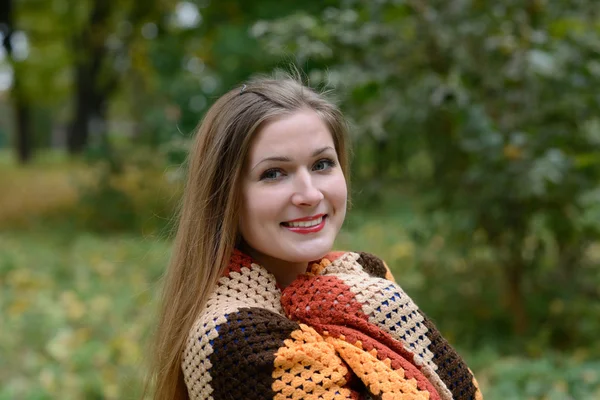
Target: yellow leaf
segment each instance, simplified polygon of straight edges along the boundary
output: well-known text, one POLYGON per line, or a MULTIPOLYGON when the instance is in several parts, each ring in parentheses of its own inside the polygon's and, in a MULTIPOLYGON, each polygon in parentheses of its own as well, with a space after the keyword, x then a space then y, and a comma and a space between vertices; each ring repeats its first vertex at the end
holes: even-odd
POLYGON ((522 156, 522 149, 512 144, 509 144, 504 147, 503 151, 504 157, 510 160, 516 160, 521 158, 522 156))
POLYGON ((84 303, 80 301, 76 294, 72 291, 66 291, 61 294, 60 300, 63 306, 69 319, 76 320, 80 319, 84 315, 86 311, 86 307, 84 303))
POLYGON ((29 309, 31 305, 30 300, 26 298, 21 298, 16 300, 12 303, 8 309, 8 314, 11 316, 17 316, 22 314, 29 310, 29 309))
POLYGON ((57 335, 52 338, 46 345, 46 349, 50 355, 59 361, 64 361, 68 359, 73 349, 73 332, 69 329, 64 329, 66 330, 59 331, 57 335))

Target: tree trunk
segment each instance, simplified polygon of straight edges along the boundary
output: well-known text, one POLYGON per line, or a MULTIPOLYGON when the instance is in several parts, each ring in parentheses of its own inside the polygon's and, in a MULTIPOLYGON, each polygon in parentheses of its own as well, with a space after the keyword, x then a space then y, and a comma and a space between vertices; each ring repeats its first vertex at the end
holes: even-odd
POLYGON ((74 115, 67 133, 67 146, 70 154, 78 154, 84 151, 89 141, 91 129, 100 130, 99 134, 104 136, 106 124, 106 103, 112 88, 113 81, 106 76, 102 76, 106 53, 105 42, 108 35, 107 26, 109 22, 110 12, 109 2, 102 0, 95 0, 90 15, 89 23, 79 35, 73 38, 73 45, 75 56, 75 64, 76 86, 73 97, 74 115))
POLYGON ((13 103, 14 111, 14 124, 16 132, 15 145, 18 161, 22 164, 26 164, 31 160, 33 151, 33 142, 30 122, 31 110, 29 103, 21 87, 21 81, 18 67, 13 55, 13 50, 11 41, 14 30, 14 12, 12 0, 5 0, 0 2, 0 26, 3 26, 3 39, 2 44, 5 49, 13 70, 13 83, 10 94, 13 103))
POLYGON ((14 101, 17 137, 16 140, 16 147, 18 159, 21 164, 26 164, 31 160, 33 147, 31 133, 30 120, 31 116, 29 104, 23 100, 22 96, 17 95, 14 101))
MULTIPOLYGON (((523 283, 525 276, 527 265, 522 255, 523 244, 525 236, 525 231, 520 223, 510 225, 513 228, 505 228, 513 232, 509 237, 502 235, 502 230, 498 230, 496 221, 490 220, 484 228, 487 233, 490 240, 490 244, 499 252, 499 259, 502 263, 503 267, 504 283, 505 287, 503 295, 503 299, 506 307, 511 315, 512 319, 513 332, 518 335, 526 333, 529 323, 528 313, 526 308, 527 300, 523 292, 523 283)), ((512 206, 515 214, 523 212, 516 207, 512 206)), ((509 226, 511 221, 506 221, 509 226)))
POLYGON ((86 148, 89 137, 89 130, 91 122, 91 115, 98 100, 93 99, 97 96, 94 92, 94 78, 86 62, 82 61, 76 67, 76 86, 73 99, 74 105, 74 116, 67 133, 67 146, 70 154, 76 154, 80 153, 86 148))
POLYGON ((512 315, 513 323, 513 332, 518 335, 522 335, 526 333, 529 324, 526 306, 527 302, 523 292, 523 283, 525 276, 527 264, 523 257, 523 250, 526 234, 526 230, 523 224, 521 216, 527 212, 516 206, 512 206, 513 212, 512 216, 514 220, 508 220, 507 224, 513 226, 512 233, 505 241, 507 260, 505 267, 508 309, 512 315))
POLYGON ((523 277, 523 264, 519 261, 515 261, 513 264, 506 267, 507 296, 508 308, 513 318, 513 329, 515 334, 522 335, 527 331, 528 325, 528 319, 526 309, 525 310, 526 302, 523 293, 522 285, 523 277))

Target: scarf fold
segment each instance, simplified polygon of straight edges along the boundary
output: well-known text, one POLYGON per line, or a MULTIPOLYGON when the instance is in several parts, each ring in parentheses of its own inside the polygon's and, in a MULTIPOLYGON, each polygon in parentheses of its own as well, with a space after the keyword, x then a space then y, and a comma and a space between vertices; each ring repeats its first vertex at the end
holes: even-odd
POLYGON ((309 269, 281 292, 272 274, 236 249, 229 265, 199 318, 191 330, 183 356, 182 368, 190 399, 329 399, 480 400, 482 396, 475 379, 463 361, 434 326, 394 281, 384 261, 367 253, 337 252, 309 265, 309 269))

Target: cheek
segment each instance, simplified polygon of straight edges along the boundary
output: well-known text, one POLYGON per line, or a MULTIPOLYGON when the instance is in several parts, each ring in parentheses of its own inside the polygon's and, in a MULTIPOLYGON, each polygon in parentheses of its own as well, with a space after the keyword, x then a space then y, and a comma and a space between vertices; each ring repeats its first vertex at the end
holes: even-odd
POLYGON ((277 196, 267 190, 258 188, 247 188, 244 192, 240 222, 242 233, 256 233, 256 229, 268 222, 270 223, 277 215, 277 196))
POLYGON ((345 213, 347 201, 347 186, 343 174, 340 173, 335 176, 331 181, 328 186, 328 196, 333 206, 338 213, 345 213))
POLYGON ((337 182, 336 189, 338 193, 338 196, 343 204, 346 205, 348 194, 347 190, 347 186, 345 178, 342 173, 340 175, 337 182))

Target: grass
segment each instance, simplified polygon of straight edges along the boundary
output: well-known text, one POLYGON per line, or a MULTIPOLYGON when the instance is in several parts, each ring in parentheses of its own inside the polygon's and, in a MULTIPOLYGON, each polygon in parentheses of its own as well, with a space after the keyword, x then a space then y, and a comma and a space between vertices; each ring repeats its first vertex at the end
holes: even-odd
POLYGON ((83 234, 72 237, 28 234, 0 234, 0 302, 4 325, 0 333, 0 359, 9 361, 0 368, 0 399, 78 399, 87 398, 118 399, 135 397, 138 392, 143 369, 143 344, 152 324, 156 286, 168 258, 169 244, 159 240, 127 236, 99 237, 83 234))

